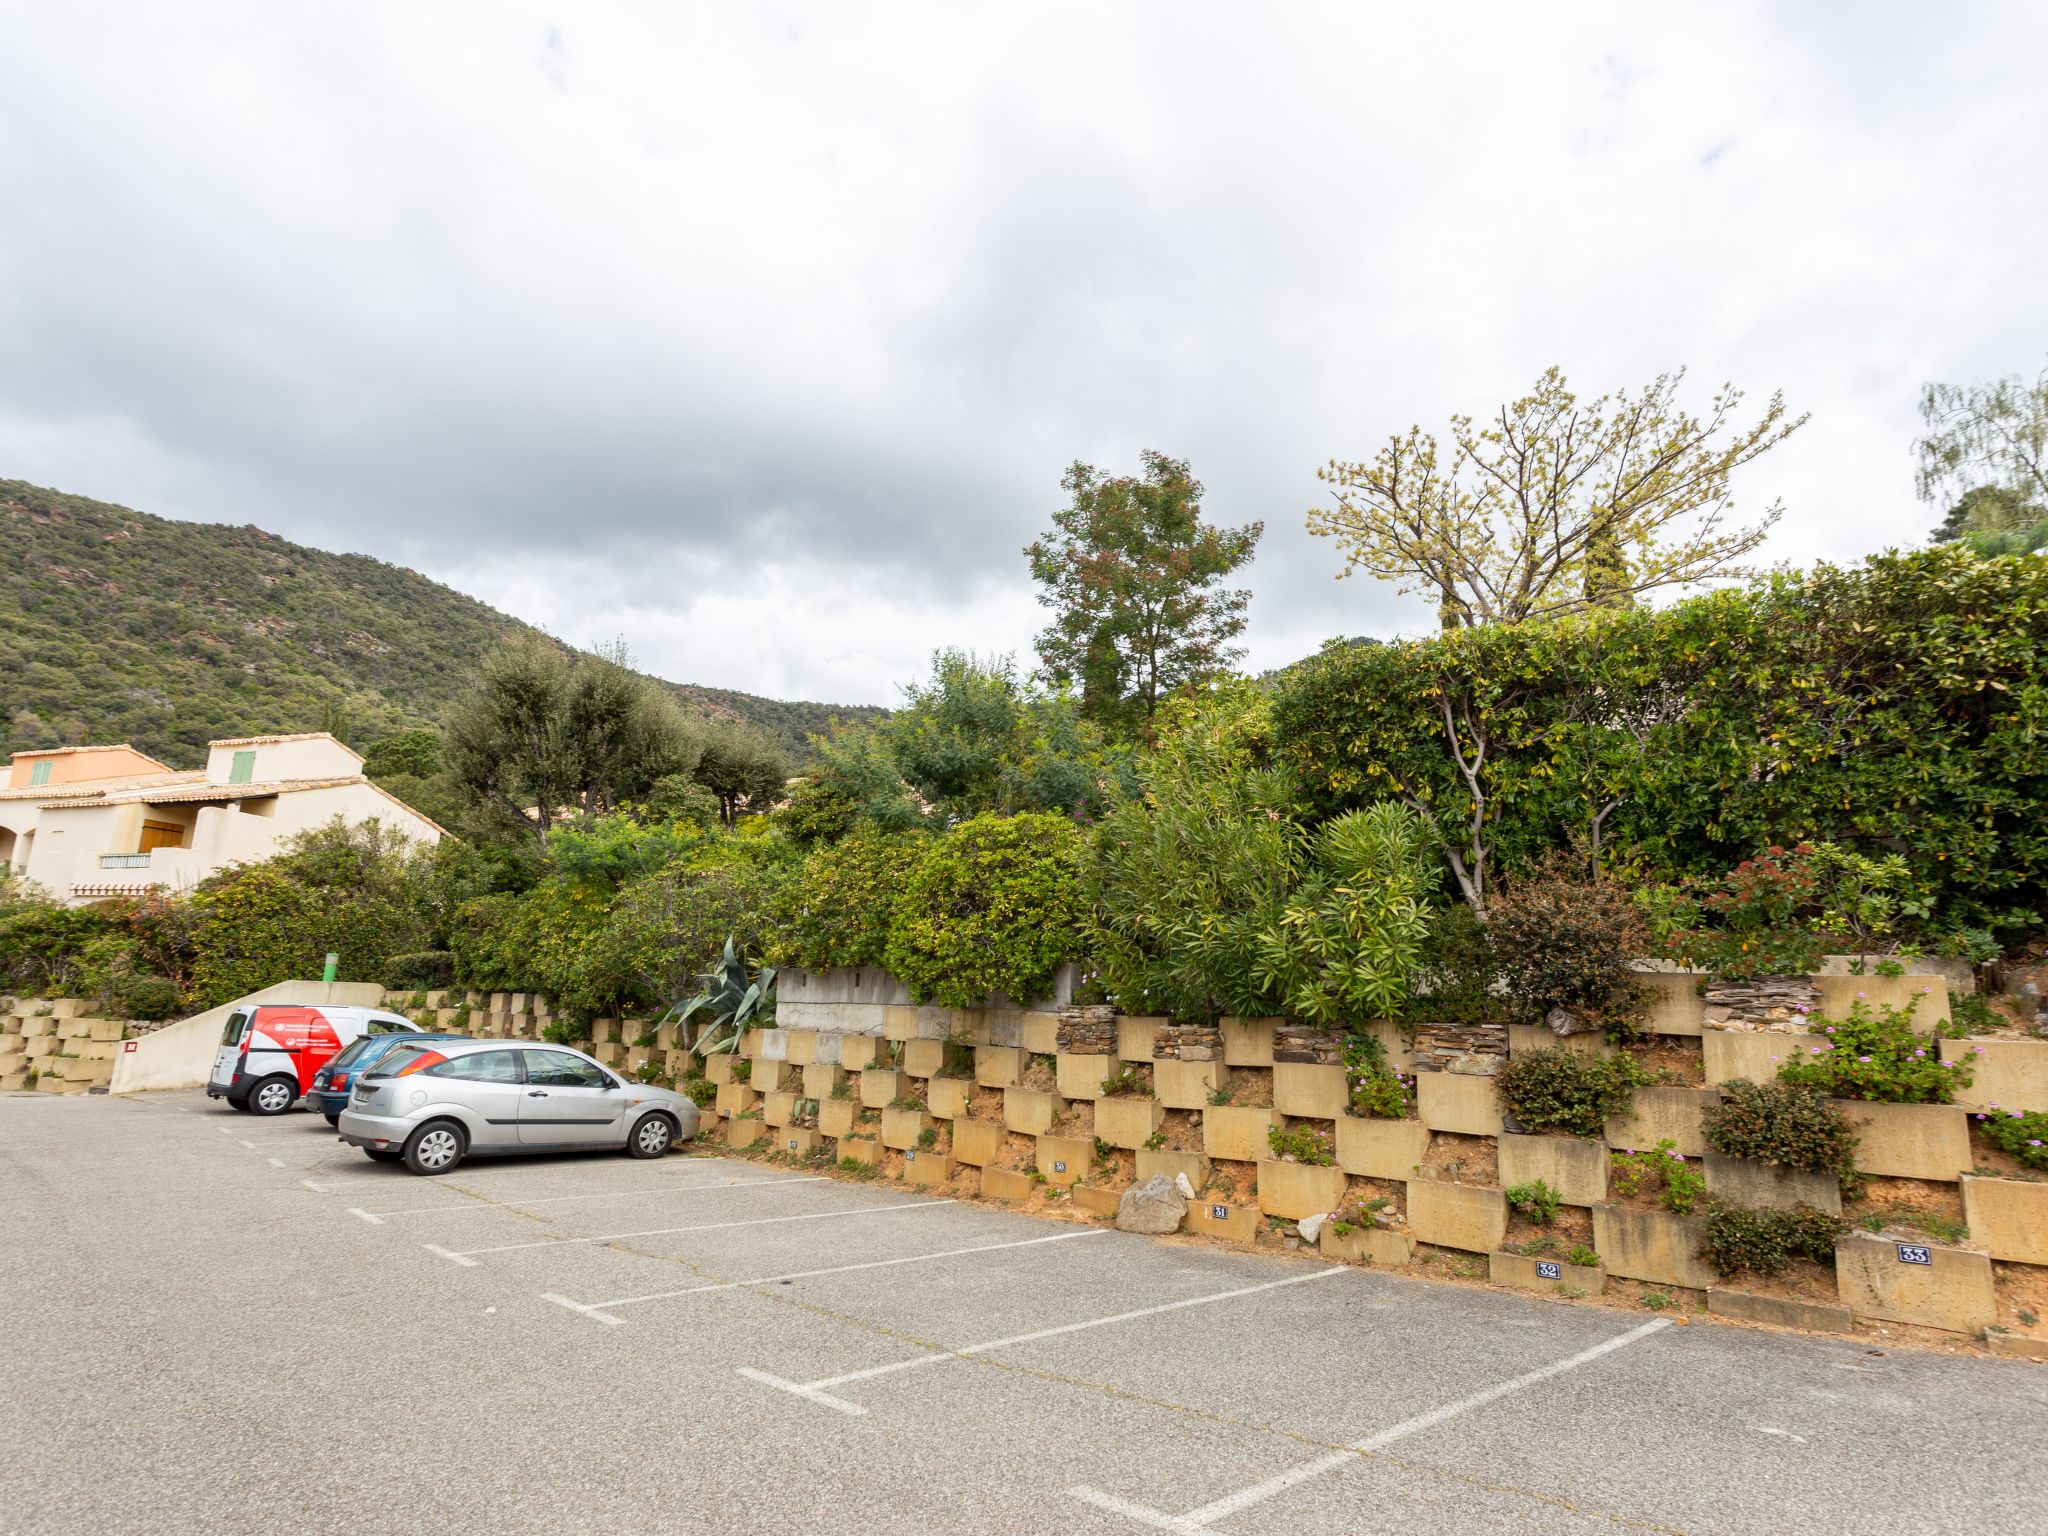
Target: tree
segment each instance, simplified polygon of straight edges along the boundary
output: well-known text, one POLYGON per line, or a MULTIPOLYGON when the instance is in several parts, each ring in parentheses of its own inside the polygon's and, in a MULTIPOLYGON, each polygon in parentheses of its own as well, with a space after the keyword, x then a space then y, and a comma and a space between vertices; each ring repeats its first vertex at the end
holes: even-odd
POLYGON ((1922 391, 1921 412, 1927 431, 1914 445, 1919 461, 1915 482, 1922 499, 1933 503, 1951 494, 1962 497, 1949 516, 1953 523, 1974 492, 1991 487, 2010 493, 1974 508, 1979 513, 2011 514, 2012 522, 1967 523, 1973 529, 2001 532, 2041 518, 2048 499, 2048 366, 2030 384, 2019 374, 1969 387, 1930 382, 1922 391))
POLYGON ((1633 397, 1627 391, 1581 403, 1555 366, 1538 379, 1531 393, 1500 408, 1482 428, 1470 416, 1453 416, 1448 464, 1436 438, 1416 426, 1390 440, 1371 463, 1332 461, 1317 473, 1333 490, 1334 506, 1307 513, 1310 532, 1335 539, 1346 555, 1345 576, 1360 570, 1437 600, 1442 626, 1512 622, 1592 606, 1614 606, 1649 591, 1740 574, 1735 562, 1759 546, 1783 510, 1776 502, 1748 527, 1731 525, 1730 475, 1803 426, 1807 417, 1787 418, 1782 396, 1774 393, 1760 419, 1745 428, 1733 423, 1743 393, 1725 385, 1701 419, 1674 404, 1683 371, 1659 376, 1633 397))
POLYGON ((749 726, 727 721, 713 721, 703 739, 701 754, 694 772, 695 781, 717 797, 721 822, 729 828, 743 809, 759 811, 781 797, 787 780, 787 767, 779 745, 764 733, 749 726))
POLYGON ((1128 730, 1148 725, 1163 693, 1224 671, 1242 652, 1229 643, 1244 629, 1248 592, 1221 588, 1216 584, 1250 559, 1264 528, 1258 521, 1233 529, 1204 526, 1200 504, 1203 488, 1190 474, 1188 463, 1147 449, 1143 477, 1109 477, 1077 461, 1062 479, 1072 503, 1054 515, 1054 529, 1026 549, 1043 604, 1058 611, 1054 622, 1036 638, 1046 676, 1057 684, 1079 686, 1083 716, 1107 727, 1128 730))
POLYGON ((790 788, 787 806, 776 814, 778 823, 792 836, 806 843, 831 843, 859 831, 900 833, 922 825, 925 813, 907 784, 887 742, 874 729, 864 725, 839 725, 826 734, 811 736, 811 762, 804 777, 790 788))
POLYGON ((485 658, 470 694, 449 721, 443 745, 446 763, 468 799, 544 839, 564 811, 604 814, 626 799, 642 796, 664 776, 694 771, 703 752, 702 729, 658 683, 632 671, 623 644, 592 654, 573 654, 546 640, 521 637, 506 641, 485 658))

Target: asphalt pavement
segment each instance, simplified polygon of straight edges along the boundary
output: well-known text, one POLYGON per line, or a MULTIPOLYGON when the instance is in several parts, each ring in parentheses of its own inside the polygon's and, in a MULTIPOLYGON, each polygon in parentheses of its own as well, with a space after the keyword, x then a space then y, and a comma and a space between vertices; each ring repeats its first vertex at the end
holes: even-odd
POLYGON ((263 1121, 181 1093, 135 1099, 0 1095, 0 1328, 7 1380, 0 1530, 11 1533, 248 1532, 902 1532, 1527 1533, 2008 1533, 2048 1530, 2048 1367, 1725 1327, 1420 1282, 1319 1261, 1153 1239, 713 1157, 589 1155, 473 1162, 438 1180, 371 1163, 303 1112, 263 1121))

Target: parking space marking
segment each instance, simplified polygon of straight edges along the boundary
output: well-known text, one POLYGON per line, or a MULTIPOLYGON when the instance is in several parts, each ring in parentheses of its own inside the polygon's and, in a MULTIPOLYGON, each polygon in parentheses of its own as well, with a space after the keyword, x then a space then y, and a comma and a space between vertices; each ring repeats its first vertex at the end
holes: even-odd
POLYGON ((428 1251, 457 1264, 466 1267, 478 1267, 475 1259, 463 1254, 453 1252, 433 1244, 425 1244, 424 1246, 428 1251))
POLYGON ((1083 1230, 1025 1239, 762 1277, 746 1280, 715 1283, 595 1303, 579 1303, 554 1293, 541 1293, 541 1298, 609 1325, 622 1326, 625 1320, 607 1315, 614 1308, 694 1295, 721 1292, 803 1279, 934 1261, 940 1259, 1110 1235, 1110 1228, 1089 1228, 1083 1230))
POLYGON ((1071 1497, 1151 1527, 1191 1536, 1213 1536, 1215 1524, 1327 1472, 1353 1463, 1358 1456, 1370 1454, 1398 1441, 1629 1346, 1671 1326, 1670 1318, 1656 1319, 1565 1358, 1404 1421, 1358 1441, 1180 1515, 1139 1504, 1085 1485, 1068 1489, 1071 1497))
POLYGON ((389 1217, 429 1213, 517 1209, 546 1204, 614 1198, 630 1198, 712 1190, 738 1189, 784 1185, 803 1185, 829 1181, 821 1176, 721 1182, 672 1183, 635 1190, 621 1190, 585 1194, 492 1200, 484 1198, 372 1213, 357 1207, 348 1208, 348 1212, 372 1224, 381 1224, 389 1217))
MULTIPOLYGON (((941 1199, 771 1217, 611 1234, 543 1240, 462 1251, 461 1258, 532 1249, 583 1244, 598 1244, 656 1235, 671 1235, 859 1215, 926 1210, 957 1203, 950 1199, 941 1199)), ((459 1256, 428 1243, 428 1249, 452 1258, 459 1256)))
POLYGON ((921 1356, 849 1372, 807 1383, 798 1383, 752 1367, 737 1367, 737 1374, 852 1416, 864 1416, 868 1409, 830 1393, 828 1389, 908 1370, 923 1368, 1000 1349, 1145 1318, 1351 1273, 1347 1266, 1327 1266, 1310 1273, 1077 1322, 1073 1322, 954 1349, 938 1349, 921 1356))
POLYGON ((239 1140, 237 1145, 249 1150, 256 1150, 255 1144, 247 1140, 239 1140))
POLYGON ((309 1179, 302 1179, 300 1182, 302 1186, 316 1193, 326 1193, 326 1187, 309 1179))
POLYGON ((274 1158, 270 1158, 266 1160, 270 1166, 277 1168, 282 1169, 286 1166, 281 1160, 274 1158))

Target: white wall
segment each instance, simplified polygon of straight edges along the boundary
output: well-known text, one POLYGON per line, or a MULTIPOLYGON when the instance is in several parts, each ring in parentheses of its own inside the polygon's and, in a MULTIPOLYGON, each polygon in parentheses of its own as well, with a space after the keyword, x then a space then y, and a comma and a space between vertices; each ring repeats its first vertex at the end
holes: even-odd
POLYGON ((213 745, 209 750, 206 774, 209 783, 229 783, 233 760, 238 751, 254 751, 252 781, 265 783, 285 780, 351 777, 361 773, 362 757, 330 737, 319 736, 308 739, 260 743, 253 746, 213 745))
POLYGON ((110 1086, 113 1094, 203 1087, 208 1080, 226 1021, 234 1009, 253 1003, 380 1006, 384 989, 377 983, 329 983, 314 981, 285 981, 124 1044, 116 1058, 110 1086))

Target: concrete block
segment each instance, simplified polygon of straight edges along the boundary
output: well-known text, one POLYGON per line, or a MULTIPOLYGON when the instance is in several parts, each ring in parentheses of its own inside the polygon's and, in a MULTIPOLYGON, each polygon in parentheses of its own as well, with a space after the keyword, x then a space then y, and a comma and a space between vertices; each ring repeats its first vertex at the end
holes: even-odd
POLYGON ((1185 1175, 1190 1185, 1199 1193, 1208 1183, 1212 1169, 1211 1160, 1203 1154, 1141 1147, 1136 1154, 1136 1183, 1145 1183, 1156 1175, 1163 1175, 1171 1182, 1178 1175, 1185 1175))
POLYGON ((925 1187, 941 1186, 951 1181, 956 1165, 955 1157, 932 1150, 913 1150, 905 1151, 905 1178, 908 1183, 925 1187))
POLYGON ((799 1156, 806 1156, 815 1151, 820 1144, 820 1132, 814 1128, 789 1126, 785 1125, 776 1131, 776 1150, 799 1156))
POLYGON ((1058 1092, 1069 1101, 1091 1100, 1100 1096, 1102 1083, 1119 1066, 1116 1058, 1105 1055, 1059 1053, 1055 1059, 1055 1073, 1058 1092))
POLYGON ((1184 1222, 1185 1229, 1192 1232, 1248 1244, 1256 1241, 1262 1216, 1257 1206, 1199 1199, 1189 1205, 1184 1222))
POLYGON ((1256 1107, 1220 1106, 1203 1111, 1203 1130, 1204 1150, 1212 1158, 1229 1161, 1256 1162, 1272 1156, 1268 1132, 1280 1123, 1278 1113, 1270 1108, 1256 1107))
POLYGON ((820 1060, 829 1060, 827 1040, 837 1040, 838 1063, 851 1072, 869 1070, 880 1058, 882 1041, 874 1035, 841 1034, 833 1036, 821 1036, 820 1060))
POLYGON ((975 1080, 981 1087, 1008 1088, 1019 1084, 1029 1063, 1026 1053, 1015 1047, 986 1045, 975 1047, 975 1080))
MULTIPOLYGON (((740 1038, 737 1054, 746 1059, 759 1060, 764 1056, 763 1042, 766 1031, 759 1029, 752 1029, 743 1032, 740 1038)), ((620 1028, 623 1033, 629 1026, 621 1023, 620 1028)))
POLYGON ((847 1137, 839 1140, 836 1150, 840 1159, 850 1158, 857 1162, 871 1166, 877 1163, 880 1157, 879 1144, 871 1137, 847 1137))
POLYGON ((1333 1166, 1316 1166, 1266 1158, 1258 1163, 1257 1197, 1260 1208, 1265 1214, 1295 1219, 1331 1212, 1342 1203, 1347 1185, 1344 1171, 1333 1166))
POLYGON ((618 1042, 593 1042, 590 1053, 597 1061, 607 1066, 616 1067, 622 1066, 626 1049, 618 1042))
POLYGON ((1698 972, 1641 972, 1638 978, 1649 987, 1651 998, 1646 1026, 1651 1033, 1678 1036, 1700 1036, 1704 1028, 1704 1003, 1699 992, 1699 985, 1703 978, 1698 972))
POLYGON ((1841 1208, 1839 1182, 1834 1174, 1791 1170, 1752 1160, 1729 1157, 1709 1150, 1704 1156, 1707 1193, 1738 1205, 1755 1209, 1793 1210, 1803 1205, 1839 1216, 1841 1208))
POLYGON ((922 1133, 933 1124, 926 1111, 903 1108, 884 1108, 881 1118, 881 1140, 884 1146, 898 1150, 915 1148, 922 1133))
POLYGON ((1594 1246, 1610 1276, 1703 1290, 1717 1282, 1719 1276, 1697 1256, 1704 1229, 1704 1217, 1681 1217, 1659 1210, 1640 1210, 1611 1205, 1593 1206, 1594 1246))
POLYGON ((843 1069, 833 1063, 813 1062, 802 1067, 800 1080, 804 1097, 822 1100, 830 1099, 847 1078, 843 1069))
POLYGON ((123 1037, 126 1028, 120 1021, 96 1020, 91 1022, 87 1038, 97 1042, 119 1042, 123 1037))
POLYGON ((1973 1063, 1972 1083, 1955 1091, 1956 1102, 1967 1109, 1983 1109, 1994 1105, 2005 1111, 2048 1112, 2048 1040, 1943 1040, 1939 1044, 1943 1061, 1967 1059, 1973 1063))
POLYGON ((1835 1105, 1860 1139, 1854 1156, 1858 1170, 1875 1175, 1943 1181, 1957 1181, 1973 1164, 1964 1109, 1955 1105, 1897 1104, 1836 1100, 1835 1105))
POLYGON ((1427 1150, 1430 1132, 1420 1120, 1395 1120, 1360 1118, 1342 1114, 1336 1118, 1335 1151, 1337 1165, 1348 1173, 1375 1178, 1405 1180, 1413 1177, 1427 1150))
POLYGON ((751 1086, 741 1083, 727 1083, 718 1088, 715 1106, 721 1115, 736 1116, 753 1110, 759 1102, 759 1095, 751 1086))
POLYGON ((1274 1027, 1281 1021, 1273 1018, 1239 1019, 1225 1017, 1219 1021, 1223 1047, 1223 1060, 1228 1067, 1270 1067, 1274 1065, 1274 1027))
POLYGON ((1987 1253, 1930 1244, 1910 1244, 1854 1230, 1838 1239, 1836 1247, 1837 1282, 1842 1301, 1859 1317, 1970 1333, 1998 1320, 1991 1259, 1987 1253))
POLYGON ((1117 1022, 1118 1040, 1117 1055, 1122 1061, 1140 1063, 1152 1061, 1157 1032, 1165 1021, 1156 1017, 1140 1016, 1136 1017, 1118 1017, 1117 1022))
POLYGON ((765 1123, 772 1127, 778 1127, 788 1124, 795 1116, 799 1094, 793 1090, 776 1090, 764 1094, 762 1100, 762 1117, 765 1123))
POLYGON ((1783 1063, 1810 1048, 1812 1043, 1806 1034, 1786 1034, 1705 1028, 1701 1036, 1706 1082, 1711 1085, 1743 1078, 1761 1084, 1773 1081, 1783 1063))
POLYGON ((1324 1224, 1319 1233, 1319 1248, 1324 1257, 1338 1261, 1361 1263, 1379 1267, 1400 1267, 1413 1261, 1414 1239, 1410 1234, 1377 1227, 1356 1226, 1347 1234, 1336 1233, 1334 1222, 1324 1224))
POLYGON ((1011 1131, 1034 1136, 1044 1134, 1066 1112, 1066 1101, 1059 1094, 1013 1087, 1004 1089, 1003 1109, 1005 1126, 1011 1131))
POLYGON ((1004 1128, 992 1122, 959 1119, 954 1121, 952 1129, 952 1147, 954 1158, 963 1163, 982 1166, 995 1162, 1001 1155, 1005 1138, 1004 1128))
POLYGON ((66 1095, 84 1092, 89 1085, 82 1082, 70 1081, 53 1072, 46 1072, 37 1079, 36 1091, 53 1095, 66 1095))
POLYGON ((0 1091, 22 1091, 28 1088, 27 1074, 24 1070, 14 1072, 0 1072, 0 1091))
POLYGON ((1875 1012, 1884 1007, 1913 1008, 1912 1028, 1922 1035, 1932 1035, 1953 1016, 1946 979, 1935 975, 1906 975, 1891 978, 1872 974, 1859 976, 1822 974, 1813 978, 1821 993, 1821 1011, 1828 1019, 1845 1019, 1857 1001, 1863 1002, 1875 1012))
MULTIPOLYGON (((662 1023, 655 1029, 656 1047, 663 1052, 679 1049, 683 1043, 679 1026, 673 1023, 662 1023)), ((518 1034, 530 1016, 520 1012, 513 1016, 513 1034, 518 1034)), ((794 1058, 796 1032, 791 1032, 791 1049, 793 1062, 794 1058)), ((813 1041, 815 1036, 806 1036, 813 1041)))
POLYGON ((1990 1352, 1993 1356, 2041 1361, 2048 1361, 2048 1338, 2021 1335, 1992 1333, 1985 1339, 1990 1352))
POLYGON ((1794 1299, 1759 1295, 1715 1285, 1707 1289, 1708 1314, 1774 1326, 1814 1332, 1849 1333, 1853 1327, 1852 1313, 1847 1307, 1794 1299))
POLYGON ((770 1128, 758 1117, 732 1118, 727 1127, 727 1146, 736 1149, 742 1149, 764 1139, 770 1134, 770 1128))
POLYGON ((914 1078, 930 1078, 942 1070, 945 1052, 945 1041, 914 1039, 904 1043, 900 1064, 902 1069, 914 1078))
POLYGON ((931 1114, 936 1118, 949 1120, 966 1115, 970 1103, 973 1084, 964 1079, 935 1076, 928 1080, 926 1092, 927 1104, 931 1114))
POLYGON ((919 1009, 911 1005, 891 1005, 884 1007, 881 1036, 884 1040, 896 1042, 912 1040, 919 1037, 919 1009))
POLYGON ((1711 1088, 1666 1087, 1640 1087, 1634 1090, 1630 1111, 1607 1119, 1604 1138, 1609 1147, 1626 1151, 1653 1149, 1661 1140, 1670 1139, 1681 1156, 1702 1157, 1707 1149, 1702 1128, 1705 1111, 1718 1101, 1719 1094, 1711 1088))
POLYGON ((1420 1242, 1478 1253, 1488 1253, 1500 1248, 1507 1230, 1508 1210, 1500 1188, 1458 1185, 1417 1178, 1407 1182, 1408 1227, 1413 1236, 1420 1242))
POLYGON ((858 1095, 859 1101, 864 1108, 879 1109, 908 1096, 912 1090, 909 1076, 900 1070, 871 1068, 859 1074, 858 1095))
POLYGON ((1527 1256, 1496 1250, 1489 1255, 1489 1282, 1496 1285, 1557 1294, 1599 1295, 1604 1293, 1606 1274, 1601 1267, 1574 1265, 1552 1256, 1527 1256))
POLYGON ((1502 1110, 1493 1077, 1427 1071, 1416 1075, 1418 1117, 1431 1130, 1451 1133, 1494 1136, 1502 1134, 1502 1110))
MULTIPOLYGON (((789 1061, 789 1030, 777 1027, 763 1029, 751 1032, 756 1040, 756 1049, 753 1054, 759 1062, 783 1065, 789 1061)), ((642 1026, 631 1026, 636 1030, 642 1026)))
POLYGON ((1024 1012, 1020 1020, 1020 1038, 1017 1042, 1028 1055, 1053 1055, 1058 1050, 1058 1014, 1039 1012, 1024 1012))
POLYGON ((1060 1185, 1071 1184, 1086 1176, 1091 1167, 1094 1151, 1090 1138, 1042 1135, 1037 1138, 1036 1166, 1047 1182, 1060 1185))
POLYGON ((2048 1266, 2048 1183, 1994 1178, 1966 1177, 1961 1182, 1966 1224, 1973 1241, 1997 1260, 2048 1266))
POLYGON ((105 1062, 78 1057, 62 1057, 59 1074, 65 1081, 73 1083, 91 1083, 107 1079, 110 1069, 105 1062))
POLYGON ((1592 1206, 1607 1200, 1609 1154, 1604 1144, 1565 1137, 1502 1134, 1499 1138, 1498 1163, 1500 1181, 1503 1189, 1540 1179, 1557 1192, 1564 1205, 1592 1206))
POLYGON ((1007 1008, 991 1008, 982 1011, 985 1024, 980 1037, 972 1043, 1015 1048, 1023 1048, 1022 1010, 1007 1008))
POLYGON ((1095 1216, 1114 1219, 1119 1207, 1121 1190, 1104 1187, 1076 1184, 1071 1191, 1072 1204, 1077 1208, 1095 1216))
POLYGON ((1097 1099, 1094 1108, 1095 1136, 1116 1146, 1137 1150, 1163 1126, 1164 1108, 1152 1098, 1132 1096, 1097 1099))
POLYGON ((1273 1067, 1273 1107, 1286 1116, 1333 1120, 1349 1108, 1349 1093, 1343 1066, 1280 1062, 1273 1067))
POLYGON ((41 1037, 53 1037, 55 1033, 55 1021, 47 1017, 33 1016, 21 1017, 15 1031, 27 1040, 41 1037))
POLYGON ((750 1085, 763 1094, 782 1090, 793 1090, 798 1075, 783 1061, 764 1058, 755 1059, 749 1080, 750 1085))
POLYGON ((1163 1106, 1170 1109, 1201 1110, 1208 1106, 1210 1095, 1228 1082, 1228 1068, 1219 1061, 1195 1061, 1161 1060, 1153 1065, 1154 1095, 1163 1106))
POLYGON ((849 1099, 824 1099, 819 1102, 819 1129, 824 1136, 835 1138, 843 1138, 852 1135, 859 1116, 860 1106, 856 1100, 849 1099))
POLYGON ((1593 1030, 1561 1038, 1546 1026, 1512 1024, 1507 1027, 1510 1056, 1538 1050, 1561 1049, 1582 1057, 1599 1058, 1615 1054, 1615 1048, 1608 1044, 1603 1034, 1593 1030))
POLYGON ((1035 1185, 1028 1173, 984 1166, 981 1176, 981 1193, 984 1198, 1012 1202, 1022 1202, 1031 1198, 1035 1185))

